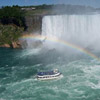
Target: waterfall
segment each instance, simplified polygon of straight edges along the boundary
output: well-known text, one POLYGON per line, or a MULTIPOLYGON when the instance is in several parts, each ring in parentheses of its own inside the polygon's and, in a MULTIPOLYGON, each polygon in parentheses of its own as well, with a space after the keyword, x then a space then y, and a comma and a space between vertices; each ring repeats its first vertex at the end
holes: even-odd
POLYGON ((45 16, 42 21, 42 35, 48 37, 55 37, 68 42, 73 44, 76 45, 80 46, 84 48, 96 49, 100 49, 99 44, 100 46, 100 14, 97 14, 93 15, 57 15, 49 16, 45 16))

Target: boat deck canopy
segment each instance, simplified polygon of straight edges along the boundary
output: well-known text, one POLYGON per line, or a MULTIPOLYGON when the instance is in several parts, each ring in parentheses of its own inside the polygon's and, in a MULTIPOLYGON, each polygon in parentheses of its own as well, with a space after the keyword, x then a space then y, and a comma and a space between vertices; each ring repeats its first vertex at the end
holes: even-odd
POLYGON ((54 71, 50 71, 46 72, 38 72, 39 77, 40 76, 47 75, 54 75, 55 74, 54 71))

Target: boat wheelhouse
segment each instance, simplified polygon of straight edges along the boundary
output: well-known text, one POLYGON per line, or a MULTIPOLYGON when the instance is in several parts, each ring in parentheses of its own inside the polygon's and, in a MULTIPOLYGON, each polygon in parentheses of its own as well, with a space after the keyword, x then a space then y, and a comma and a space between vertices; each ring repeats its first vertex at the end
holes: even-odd
POLYGON ((57 79, 62 77, 63 75, 57 70, 59 69, 55 69, 55 70, 44 72, 38 72, 37 77, 38 80, 44 80, 57 79))

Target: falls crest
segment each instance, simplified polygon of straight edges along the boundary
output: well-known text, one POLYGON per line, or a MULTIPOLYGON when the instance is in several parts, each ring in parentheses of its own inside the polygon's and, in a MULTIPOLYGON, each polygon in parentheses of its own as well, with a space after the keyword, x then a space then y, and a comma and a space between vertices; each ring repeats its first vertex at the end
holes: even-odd
POLYGON ((42 21, 42 35, 49 37, 55 37, 60 39, 66 41, 75 45, 77 45, 83 48, 93 49, 98 50, 100 50, 99 43, 100 45, 100 14, 95 14, 97 15, 61 15, 49 16, 45 16, 42 21))

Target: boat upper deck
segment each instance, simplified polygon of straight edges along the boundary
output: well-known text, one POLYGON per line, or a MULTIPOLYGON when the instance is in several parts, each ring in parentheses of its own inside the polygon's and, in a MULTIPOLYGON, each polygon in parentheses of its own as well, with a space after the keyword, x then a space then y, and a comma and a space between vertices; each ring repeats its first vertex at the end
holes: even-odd
POLYGON ((38 75, 40 76, 47 75, 52 75, 57 74, 53 71, 49 71, 47 72, 38 72, 37 76, 38 75))

